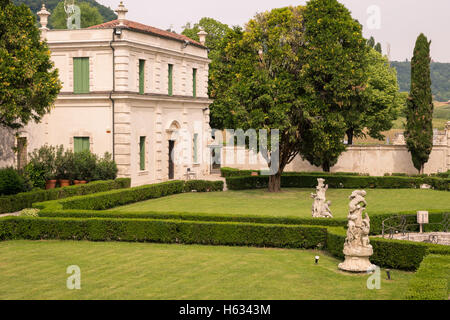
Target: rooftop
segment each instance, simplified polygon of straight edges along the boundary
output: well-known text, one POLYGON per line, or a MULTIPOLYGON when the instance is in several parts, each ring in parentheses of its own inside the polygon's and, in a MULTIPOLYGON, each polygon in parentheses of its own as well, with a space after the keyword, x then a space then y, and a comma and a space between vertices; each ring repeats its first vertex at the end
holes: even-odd
POLYGON ((169 31, 162 30, 151 26, 146 25, 136 22, 128 20, 123 20, 121 25, 119 19, 111 21, 105 23, 89 27, 88 29, 108 29, 118 27, 120 26, 121 28, 133 30, 135 31, 147 33, 152 35, 174 40, 182 42, 188 41, 192 44, 198 46, 202 48, 207 48, 199 42, 191 39, 183 35, 174 33, 169 31))

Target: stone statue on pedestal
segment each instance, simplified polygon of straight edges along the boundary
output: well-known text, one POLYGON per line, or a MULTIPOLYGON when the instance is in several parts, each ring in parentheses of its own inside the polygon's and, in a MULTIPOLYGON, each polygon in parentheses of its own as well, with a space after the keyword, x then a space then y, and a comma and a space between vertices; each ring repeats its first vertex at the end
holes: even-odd
POLYGON ((371 272, 377 267, 371 263, 369 259, 373 254, 373 249, 371 245, 369 236, 370 232, 370 218, 366 212, 363 219, 363 214, 367 205, 365 198, 366 192, 362 190, 358 190, 353 192, 350 198, 347 235, 346 238, 343 252, 345 256, 345 261, 339 265, 339 269, 351 272, 371 272))
POLYGON ((312 216, 315 218, 333 218, 332 212, 329 207, 331 206, 331 201, 326 201, 326 192, 329 186, 324 184, 325 180, 320 178, 318 181, 318 185, 316 188, 316 194, 312 193, 310 197, 314 199, 312 210, 312 216))

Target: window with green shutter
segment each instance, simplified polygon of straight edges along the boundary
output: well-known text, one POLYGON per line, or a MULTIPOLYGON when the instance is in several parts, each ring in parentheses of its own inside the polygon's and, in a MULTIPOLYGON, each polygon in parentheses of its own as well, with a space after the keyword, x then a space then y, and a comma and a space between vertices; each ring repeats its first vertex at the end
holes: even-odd
POLYGON ((139 94, 144 94, 145 92, 145 60, 139 60, 139 94))
POLYGON ((73 58, 73 71, 74 89, 74 93, 77 94, 89 93, 90 89, 89 84, 89 58, 88 57, 84 58, 73 58))
POLYGON ((173 95, 173 66, 174 65, 170 64, 168 66, 168 95, 171 96, 173 95))
POLYGON ((193 71, 193 97, 196 98, 197 94, 197 69, 194 68, 193 71))
POLYGON ((194 134, 193 145, 193 161, 194 163, 198 163, 198 133, 194 134))
POLYGON ((143 171, 146 169, 145 160, 145 147, 146 137, 142 136, 141 138, 140 136, 140 144, 139 142, 140 150, 140 170, 143 171))
POLYGON ((90 138, 88 137, 74 137, 74 151, 75 153, 79 152, 86 151, 90 150, 90 138))

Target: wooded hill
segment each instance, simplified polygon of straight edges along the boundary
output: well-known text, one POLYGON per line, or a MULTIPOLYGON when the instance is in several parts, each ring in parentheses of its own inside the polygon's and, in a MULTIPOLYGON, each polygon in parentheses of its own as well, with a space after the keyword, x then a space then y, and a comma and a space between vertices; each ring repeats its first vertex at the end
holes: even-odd
MULTIPOLYGON (((450 100, 450 63, 431 62, 431 68, 432 90, 434 98, 437 101, 446 102, 450 100)), ((398 62, 392 61, 391 65, 396 68, 398 76, 398 80, 401 91, 410 92, 411 72, 411 65, 409 61, 402 62, 398 62)))

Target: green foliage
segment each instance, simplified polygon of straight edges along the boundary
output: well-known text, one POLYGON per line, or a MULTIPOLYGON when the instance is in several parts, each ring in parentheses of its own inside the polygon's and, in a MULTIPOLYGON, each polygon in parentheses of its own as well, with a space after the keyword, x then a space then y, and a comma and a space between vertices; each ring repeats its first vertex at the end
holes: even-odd
POLYGON ((407 121, 405 135, 408 149, 411 153, 414 166, 419 172, 423 172, 424 164, 428 162, 433 146, 433 126, 432 121, 434 108, 433 103, 431 89, 430 62, 431 62, 430 51, 430 42, 422 33, 417 39, 413 58, 411 64, 411 78, 412 76, 410 95, 408 99, 406 115, 407 115, 407 121))
MULTIPOLYGON (((321 177, 326 178, 328 184, 330 188, 362 189, 377 188, 389 189, 408 188, 418 188, 423 184, 428 184, 437 190, 450 190, 450 179, 446 179, 430 177, 429 178, 399 177, 390 176, 382 177, 359 176, 331 175, 324 175, 321 177)), ((235 176, 226 179, 227 183, 227 187, 231 190, 242 190, 266 188, 269 181, 269 176, 259 176, 255 177, 249 176, 242 176, 244 177, 235 176)), ((282 176, 281 181, 281 186, 285 188, 315 188, 317 184, 317 179, 322 176, 315 174, 314 175, 289 173, 282 176)))
POLYGON ((158 198, 166 196, 194 190, 199 192, 214 191, 223 191, 223 182, 221 181, 214 182, 208 181, 191 181, 187 182, 181 181, 170 181, 164 183, 142 186, 134 188, 107 192, 93 195, 86 197, 71 198, 59 202, 62 206, 63 209, 101 210, 103 210, 141 201, 158 198))
POLYGON ((93 175, 93 180, 95 181, 108 180, 112 180, 116 179, 118 171, 117 165, 114 160, 113 162, 112 156, 110 153, 106 152, 103 158, 98 159, 93 175))
POLYGON ((26 209, 22 210, 19 214, 19 216, 24 217, 39 217, 39 209, 34 209, 30 208, 32 209, 26 209))
POLYGON ((74 179, 83 181, 92 181, 96 170, 97 160, 97 156, 89 151, 91 150, 87 150, 83 151, 74 153, 73 158, 73 171, 74 179))
POLYGON ((368 79, 367 74, 368 63, 367 54, 369 49, 362 35, 362 27, 357 21, 353 19, 348 9, 336 0, 310 0, 307 5, 304 14, 304 22, 305 36, 303 40, 306 44, 299 60, 305 62, 302 67, 301 74, 306 93, 304 100, 304 113, 307 120, 306 130, 302 135, 303 140, 300 154, 313 165, 320 166, 327 172, 334 165, 345 148, 342 140, 346 132, 353 129, 355 123, 359 124, 360 116, 365 110, 363 95, 368 79))
POLYGON ((448 300, 449 293, 450 273, 449 274, 450 266, 450 256, 428 255, 422 262, 419 269, 410 281, 406 295, 406 300, 448 300))
POLYGON ((0 195, 11 195, 26 191, 26 184, 22 176, 13 168, 5 168, 0 170, 0 195))
MULTIPOLYGON (((393 121, 397 119, 401 110, 405 109, 406 100, 399 90, 396 73, 395 69, 390 67, 388 60, 375 50, 370 50, 368 54, 369 65, 368 68, 368 84, 366 89, 363 93, 365 109, 361 112, 352 116, 355 120, 349 125, 352 129, 352 134, 356 137, 364 137, 366 134, 373 138, 381 140, 385 138, 382 134, 382 132, 391 130, 393 126, 393 121)), ((349 137, 349 144, 352 143, 349 137)))
MULTIPOLYGON (((117 19, 117 16, 112 9, 101 4, 94 0, 82 0, 83 3, 86 3, 97 9, 101 15, 103 20, 102 22, 106 22, 117 19)), ((30 7, 31 10, 35 16, 37 12, 41 9, 43 1, 39 0, 13 0, 13 3, 17 5, 20 4, 24 4, 30 7)), ((54 10, 59 3, 63 2, 63 0, 46 0, 45 3, 47 10, 53 14, 54 10)), ((50 28, 54 28, 51 23, 51 19, 50 18, 49 25, 50 28)))
POLYGON ((27 166, 25 168, 25 172, 28 176, 32 183, 34 188, 43 188, 45 185, 45 181, 55 179, 57 174, 56 162, 57 152, 59 152, 60 161, 61 159, 61 149, 53 146, 45 145, 40 148, 35 150, 29 154, 29 158, 27 166))
POLYGON ((0 213, 5 213, 16 212, 23 209, 32 207, 33 203, 61 199, 69 197, 73 197, 79 195, 84 195, 111 190, 118 189, 129 188, 132 180, 125 178, 112 181, 104 181, 94 182, 84 185, 80 185, 48 190, 41 190, 24 193, 20 193, 16 195, 0 197, 0 213))
POLYGON ((31 121, 39 122, 46 113, 48 113, 61 88, 61 83, 58 78, 58 72, 50 58, 50 52, 47 45, 40 40, 40 32, 36 26, 36 22, 29 8, 24 5, 16 6, 8 2, 0 11, 0 125, 15 129, 23 127, 31 121))
MULTIPOLYGON (((450 100, 450 63, 431 62, 430 68, 432 83, 432 91, 434 99, 438 101, 445 102, 450 100)), ((390 63, 397 70, 399 86, 401 91, 405 92, 409 92, 411 84, 411 64, 409 61, 401 62, 396 62, 394 61, 390 63)), ((449 117, 445 119, 450 119, 449 117)))
MULTIPOLYGON (((81 13, 81 28, 86 28, 103 23, 104 19, 97 8, 86 2, 75 3, 80 7, 81 13)), ((52 14, 49 19, 52 27, 56 29, 67 29, 67 15, 64 8, 64 2, 61 0, 52 12, 52 14)))

